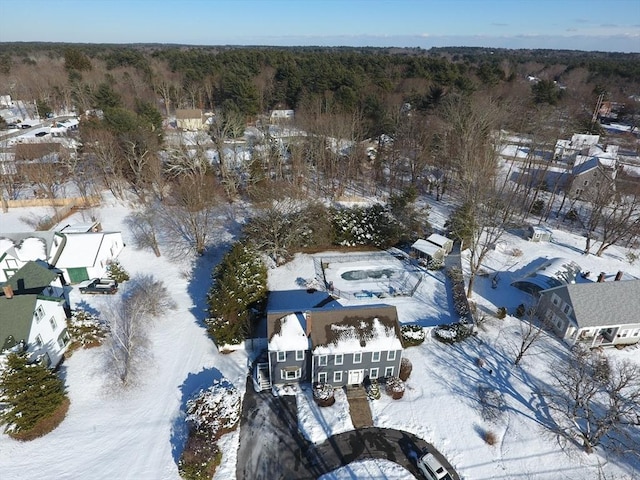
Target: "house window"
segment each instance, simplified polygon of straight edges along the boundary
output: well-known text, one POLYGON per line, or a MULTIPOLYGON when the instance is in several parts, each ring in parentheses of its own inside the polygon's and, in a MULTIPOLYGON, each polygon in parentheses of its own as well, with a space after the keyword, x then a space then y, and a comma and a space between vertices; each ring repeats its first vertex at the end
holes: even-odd
POLYGON ((318 365, 321 366, 327 366, 327 355, 320 355, 318 358, 318 365))
POLYGON ((40 306, 38 306, 35 312, 35 315, 38 323, 43 317, 44 317, 45 313, 43 308, 40 304, 40 306))
POLYGON ((40 349, 43 345, 43 341, 41 335, 37 335, 35 339, 36 344, 40 349))
POLYGON ((371 368, 370 371, 369 376, 371 380, 377 379, 379 374, 379 369, 377 368, 371 368))
POLYGON ((588 186, 589 182, 588 180, 585 180, 583 183, 584 186, 588 186))
POLYGON ((385 377, 388 377, 393 376, 394 372, 394 367, 386 367, 385 370, 385 377))
POLYGON ((9 258, 6 260, 6 264, 8 268, 13 269, 17 269, 18 267, 17 260, 9 258))
POLYGON ((569 305, 565 305, 563 311, 566 315, 569 315, 571 312, 571 307, 569 305))
POLYGON ((343 363, 343 354, 336 354, 334 358, 334 364, 337 365, 342 365, 343 363))
POLYGON ((333 382, 337 384, 340 383, 342 383, 342 371, 335 371, 333 377, 333 382))
POLYGON ((281 378, 284 380, 295 380, 300 378, 301 376, 301 369, 296 367, 292 367, 294 368, 285 368, 281 370, 281 378))
POLYGON ((554 293, 553 295, 552 293, 552 303, 556 306, 558 306, 560 302, 560 300, 558 296, 554 293))
POLYGON ((353 363, 356 364, 361 363, 362 361, 362 353, 358 352, 353 354, 353 363))
POLYGON ((627 329, 623 330, 622 329, 621 336, 621 337, 625 338, 626 337, 629 335, 629 330, 627 329))
POLYGON ((282 351, 278 351, 277 354, 277 362, 282 362, 286 361, 286 352, 282 351))
POLYGON ((70 339, 70 335, 68 333, 66 329, 65 329, 59 336, 57 341, 60 348, 64 348, 70 339))
POLYGON ((318 374, 318 382, 323 384, 326 383, 327 383, 327 372, 321 372, 319 373, 318 374))
POLYGON ((295 357, 297 361, 301 361, 304 360, 304 351, 302 350, 297 350, 296 353, 296 357, 295 357))
POLYGON ((379 352, 372 352, 372 357, 371 361, 374 362, 379 362, 381 357, 381 352, 377 351, 379 352))
POLYGON ((55 321, 54 317, 51 317, 49 321, 50 321, 51 328, 55 331, 57 327, 56 321, 55 321))
POLYGON ((395 361, 396 357, 396 351, 388 351, 387 354, 387 361, 395 361))
POLYGON ((576 188, 575 194, 577 195, 581 195, 583 191, 583 189, 578 188, 577 190, 576 188))
POLYGON ((631 336, 636 337, 640 336, 640 329, 636 329, 631 336))

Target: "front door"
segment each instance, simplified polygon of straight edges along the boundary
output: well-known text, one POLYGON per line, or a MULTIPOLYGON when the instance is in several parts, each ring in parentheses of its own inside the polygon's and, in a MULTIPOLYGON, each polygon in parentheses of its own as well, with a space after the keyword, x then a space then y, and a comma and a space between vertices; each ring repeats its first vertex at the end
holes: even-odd
POLYGON ((351 385, 358 385, 362 383, 364 379, 364 372, 363 368, 358 370, 349 370, 348 375, 348 384, 351 385))

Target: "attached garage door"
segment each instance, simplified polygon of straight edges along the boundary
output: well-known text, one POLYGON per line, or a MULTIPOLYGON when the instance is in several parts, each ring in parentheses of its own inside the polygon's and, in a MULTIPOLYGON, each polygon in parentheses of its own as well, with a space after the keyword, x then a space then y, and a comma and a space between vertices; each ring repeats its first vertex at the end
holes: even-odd
POLYGON ((68 268, 67 271, 70 279, 70 283, 75 284, 73 283, 78 283, 89 279, 89 276, 86 267, 82 267, 80 268, 68 268))

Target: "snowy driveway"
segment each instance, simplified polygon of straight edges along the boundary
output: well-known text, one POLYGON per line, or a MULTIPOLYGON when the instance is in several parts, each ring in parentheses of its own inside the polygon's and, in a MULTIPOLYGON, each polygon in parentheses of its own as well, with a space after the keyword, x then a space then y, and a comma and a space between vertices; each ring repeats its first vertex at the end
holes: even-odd
POLYGON ((420 475, 414 464, 419 451, 429 450, 451 471, 453 480, 460 480, 450 465, 430 444, 410 433, 396 430, 371 427, 350 431, 332 436, 321 444, 314 445, 305 438, 298 427, 296 397, 292 395, 275 397, 269 392, 256 393, 249 377, 243 403, 237 464, 237 480, 267 480, 284 479, 291 480, 316 478, 356 461, 379 458, 398 463, 419 479, 420 475))

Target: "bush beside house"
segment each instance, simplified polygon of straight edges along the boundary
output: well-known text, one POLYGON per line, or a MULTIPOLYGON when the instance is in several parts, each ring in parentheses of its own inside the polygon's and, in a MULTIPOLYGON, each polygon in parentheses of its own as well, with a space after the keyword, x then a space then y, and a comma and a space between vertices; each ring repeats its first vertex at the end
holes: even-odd
POLYGON ((239 423, 241 407, 241 396, 235 387, 227 380, 223 378, 214 381, 212 386, 206 390, 202 390, 193 398, 187 402, 186 420, 189 427, 189 437, 184 450, 178 463, 179 473, 186 480, 195 480, 208 479, 212 477, 221 460, 221 452, 216 443, 221 436, 235 429, 239 423))

